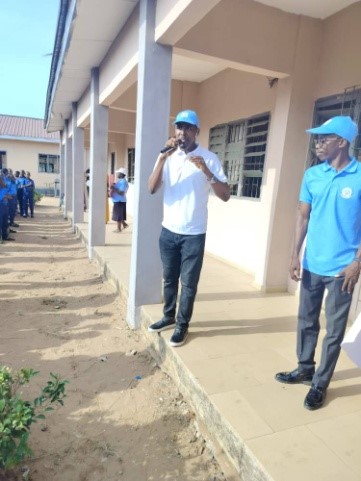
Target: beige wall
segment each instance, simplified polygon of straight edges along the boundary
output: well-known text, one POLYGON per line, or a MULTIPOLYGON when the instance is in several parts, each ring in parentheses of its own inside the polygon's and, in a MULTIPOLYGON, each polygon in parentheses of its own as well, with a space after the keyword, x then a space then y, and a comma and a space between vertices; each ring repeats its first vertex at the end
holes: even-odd
POLYGON ((244 69, 260 69, 271 72, 279 72, 278 76, 291 73, 293 68, 293 55, 297 40, 299 16, 287 13, 277 9, 266 6, 251 0, 223 0, 176 44, 177 48, 237 63, 244 69))
POLYGON ((209 129, 219 124, 242 118, 245 118, 273 110, 275 103, 277 89, 274 87, 271 89, 266 77, 228 69, 201 83, 198 88, 197 109, 200 116, 201 125, 200 140, 204 145, 208 145, 209 129))
POLYGON ((323 34, 322 53, 318 67, 319 75, 318 85, 314 95, 314 99, 338 93, 342 93, 345 88, 361 84, 361 63, 360 59, 361 31, 360 25, 361 19, 361 2, 357 2, 349 7, 327 19, 323 23, 323 34))
POLYGON ((7 167, 13 169, 13 171, 20 170, 30 171, 32 177, 35 183, 36 188, 43 189, 49 188, 49 186, 54 189, 54 180, 60 178, 60 174, 46 173, 42 173, 38 172, 38 155, 43 154, 60 155, 60 144, 43 142, 20 141, 14 140, 6 140, 0 139, 0 150, 3 150, 7 152, 7 167))

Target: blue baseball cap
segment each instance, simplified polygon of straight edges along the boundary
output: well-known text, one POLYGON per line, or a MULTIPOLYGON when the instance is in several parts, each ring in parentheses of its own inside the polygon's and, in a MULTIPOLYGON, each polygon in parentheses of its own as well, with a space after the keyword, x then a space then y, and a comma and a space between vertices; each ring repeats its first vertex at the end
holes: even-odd
POLYGON ((173 123, 174 125, 182 122, 194 125, 198 128, 199 128, 199 120, 196 112, 191 110, 185 110, 178 113, 174 122, 173 123))
POLYGON ((358 134, 358 127, 356 123, 348 116, 335 116, 324 123, 318 127, 305 130, 312 134, 335 134, 342 138, 352 142, 358 134))

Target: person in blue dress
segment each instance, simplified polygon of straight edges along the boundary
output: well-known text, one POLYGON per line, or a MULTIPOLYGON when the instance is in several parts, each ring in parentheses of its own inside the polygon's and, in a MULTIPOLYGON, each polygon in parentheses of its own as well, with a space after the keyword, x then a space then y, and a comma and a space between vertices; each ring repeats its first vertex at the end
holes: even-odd
POLYGON ((112 220, 117 222, 117 230, 114 232, 121 232, 122 228, 124 229, 128 227, 126 220, 127 216, 126 209, 126 194, 128 190, 129 186, 126 177, 126 171, 124 168, 120 168, 115 172, 118 174, 118 178, 117 182, 112 185, 110 189, 110 193, 113 203, 113 207, 112 220))

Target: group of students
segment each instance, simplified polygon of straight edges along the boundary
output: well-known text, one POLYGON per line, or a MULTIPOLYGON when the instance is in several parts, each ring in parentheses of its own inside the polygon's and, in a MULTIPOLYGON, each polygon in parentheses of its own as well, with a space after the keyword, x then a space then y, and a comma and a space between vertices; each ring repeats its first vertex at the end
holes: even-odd
POLYGON ((3 168, 0 172, 0 236, 1 242, 15 240, 10 234, 17 232, 11 228, 20 226, 14 221, 17 214, 25 218, 29 216, 34 217, 34 198, 35 184, 30 173, 23 170, 13 173, 12 169, 3 168))

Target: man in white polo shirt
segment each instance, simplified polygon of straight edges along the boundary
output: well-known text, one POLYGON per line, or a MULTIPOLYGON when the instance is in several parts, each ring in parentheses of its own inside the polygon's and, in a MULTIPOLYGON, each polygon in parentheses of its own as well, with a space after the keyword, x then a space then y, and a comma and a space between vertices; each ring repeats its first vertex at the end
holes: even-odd
POLYGON ((199 132, 199 120, 195 111, 185 110, 178 113, 174 122, 175 128, 175 136, 168 140, 166 146, 160 153, 148 182, 150 193, 154 194, 163 183, 164 191, 164 210, 161 235, 159 241, 161 258, 163 266, 164 298, 163 318, 147 328, 152 332, 158 332, 175 325, 175 329, 170 341, 171 346, 180 346, 186 341, 203 260, 207 222, 207 207, 209 194, 211 187, 216 196, 226 202, 230 196, 230 189, 219 159, 216 155, 197 144, 196 139, 199 132), (179 279, 181 280, 181 294, 177 312, 177 299, 179 279))
POLYGON ((354 287, 360 275, 361 251, 361 163, 349 156, 349 146, 358 134, 358 127, 349 116, 338 116, 332 118, 319 127, 307 131, 317 135, 315 142, 317 156, 321 163, 306 170, 301 187, 299 209, 296 227, 294 248, 289 271, 292 279, 296 281, 301 280, 300 303, 298 317, 297 346, 298 368, 290 372, 281 372, 276 374, 276 380, 283 383, 291 384, 302 383, 312 385, 304 401, 304 407, 311 410, 319 409, 324 404, 327 388, 331 379, 339 356, 341 343, 345 332, 354 287), (320 330, 319 318, 325 289, 328 293, 325 302, 326 324, 326 334, 323 340, 320 363, 316 371, 314 356, 320 330), (306 233, 307 238, 303 264, 302 280, 299 256, 306 233))

